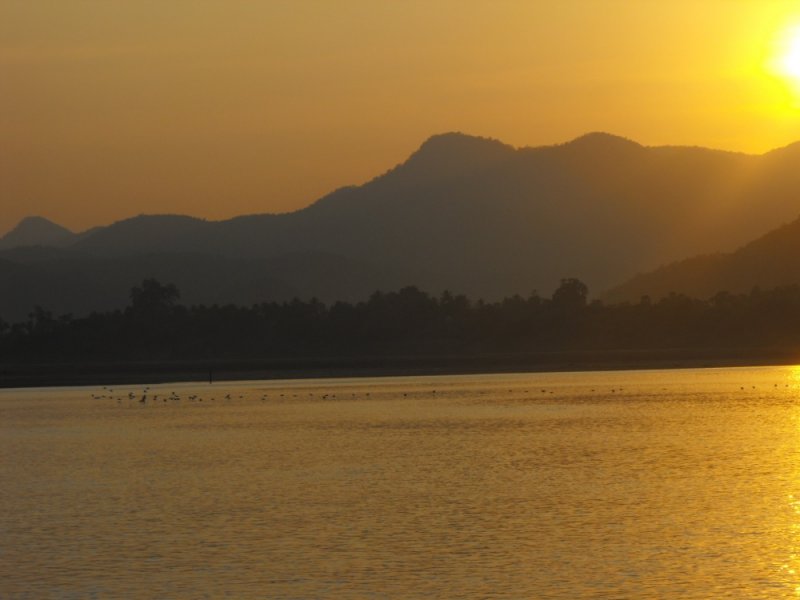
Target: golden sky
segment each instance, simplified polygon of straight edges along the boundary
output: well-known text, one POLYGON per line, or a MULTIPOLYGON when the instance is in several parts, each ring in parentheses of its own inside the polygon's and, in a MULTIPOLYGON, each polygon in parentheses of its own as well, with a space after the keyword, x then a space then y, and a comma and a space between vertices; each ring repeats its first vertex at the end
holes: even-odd
POLYGON ((0 234, 26 215, 38 213, 76 230, 141 213, 181 213, 214 219, 249 213, 279 212, 301 208, 335 187, 363 182, 397 164, 432 134, 455 130, 495 138, 517 146, 559 143, 589 131, 608 131, 651 145, 680 143, 759 153, 800 139, 800 85, 781 75, 776 56, 788 52, 787 35, 800 24, 800 1, 756 0, 133 0, 1 0, 0 15, 0 234))

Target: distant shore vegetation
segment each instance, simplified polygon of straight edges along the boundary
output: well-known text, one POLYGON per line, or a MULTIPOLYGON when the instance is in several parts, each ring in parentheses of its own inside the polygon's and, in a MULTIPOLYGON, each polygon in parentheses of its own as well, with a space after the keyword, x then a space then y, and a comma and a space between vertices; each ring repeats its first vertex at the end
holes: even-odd
POLYGON ((273 357, 354 356, 377 355, 396 356, 475 355, 484 353, 731 348, 800 348, 800 286, 792 285, 766 291, 755 288, 748 294, 719 293, 706 301, 673 293, 655 302, 644 296, 638 303, 605 304, 589 298, 587 286, 577 279, 564 279, 549 299, 533 293, 527 297, 516 295, 493 303, 444 292, 437 298, 413 286, 390 292, 374 292, 365 302, 325 304, 314 299, 262 303, 247 307, 233 305, 181 306, 177 287, 148 278, 131 290, 129 305, 123 310, 91 314, 85 317, 57 316, 36 306, 24 322, 8 323, 0 319, 0 359, 7 363, 89 360, 168 360, 273 357))

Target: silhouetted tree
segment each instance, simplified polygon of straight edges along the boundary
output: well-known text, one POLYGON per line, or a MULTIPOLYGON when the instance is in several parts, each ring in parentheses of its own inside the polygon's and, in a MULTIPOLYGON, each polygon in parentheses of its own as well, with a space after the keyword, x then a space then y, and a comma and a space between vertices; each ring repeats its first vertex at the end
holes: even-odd
POLYGON ((154 278, 149 278, 142 281, 141 285, 133 287, 130 292, 131 306, 131 310, 135 313, 150 316, 162 315, 169 312, 176 304, 180 297, 180 293, 177 287, 173 284, 162 284, 154 278))
POLYGON ((561 280, 560 286, 554 292, 552 298, 554 304, 559 307, 568 308, 581 308, 586 306, 588 295, 588 288, 583 282, 578 279, 572 278, 566 278, 561 280))
POLYGON ((45 335, 53 332, 56 327, 57 321, 53 317, 52 313, 37 305, 28 316, 27 328, 30 334, 37 335, 45 335))
POLYGON ((658 300, 643 297, 639 303, 607 305, 597 301, 587 304, 588 288, 578 279, 564 279, 550 298, 512 296, 496 302, 474 301, 445 291, 438 299, 412 286, 393 292, 375 292, 367 301, 356 303, 338 302, 330 307, 315 299, 263 303, 253 306, 182 306, 177 303, 180 294, 174 285, 147 279, 130 291, 131 304, 126 310, 92 314, 82 318, 55 317, 41 306, 34 307, 27 320, 10 326, 0 320, 0 358, 7 361, 59 359, 173 359, 270 356, 293 357, 400 355, 404 356, 580 350, 737 348, 747 351, 756 348, 800 348, 800 286, 791 286, 742 294, 720 293, 705 301, 674 293, 658 300))

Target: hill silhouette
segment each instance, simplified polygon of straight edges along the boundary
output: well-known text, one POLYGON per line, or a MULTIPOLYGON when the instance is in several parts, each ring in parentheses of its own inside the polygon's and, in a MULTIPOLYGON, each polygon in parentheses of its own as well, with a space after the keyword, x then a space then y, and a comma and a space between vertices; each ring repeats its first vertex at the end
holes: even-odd
POLYGON ((721 291, 736 293, 750 292, 754 287, 768 289, 800 283, 800 218, 776 229, 730 253, 718 253, 698 256, 665 265, 651 272, 640 274, 626 282, 609 290, 603 297, 612 302, 637 300, 646 294, 655 300, 674 292, 698 298, 708 298, 721 291))
POLYGON ((17 226, 0 238, 0 249, 39 245, 44 246, 66 246, 74 242, 78 238, 73 232, 45 218, 38 216, 30 216, 21 220, 17 226))
MULTIPOLYGON (((227 270, 250 269, 254 261, 293 261, 285 257, 305 256, 305 265, 319 261, 306 278, 291 276, 291 268, 273 277, 275 287, 257 285, 252 293, 282 296, 289 289, 306 298, 312 290, 328 299, 349 298, 379 281, 383 290, 413 284, 436 293, 446 289, 478 298, 494 299, 536 289, 547 295, 563 277, 578 277, 595 290, 606 289, 637 274, 682 257, 731 250, 800 214, 795 192, 800 186, 800 144, 756 156, 692 147, 647 147, 607 133, 592 133, 561 145, 518 149, 494 140, 453 133, 432 136, 405 161, 365 184, 336 190, 304 209, 292 213, 249 215, 217 222, 176 215, 142 215, 88 232, 49 256, 24 261, 5 250, 0 257, 36 274, 30 277, 56 277, 65 260, 91 274, 96 260, 118 261, 119 277, 141 256, 194 256, 200 265, 204 256, 227 261, 227 270), (345 266, 339 279, 324 264, 333 255, 345 266)), ((51 295, 28 294, 28 301, 46 306, 54 301, 51 295)), ((74 303, 78 313, 97 308, 89 293, 84 303, 74 303)), ((137 270, 127 278, 127 288, 148 274, 137 270)), ((194 283, 180 281, 189 302, 194 283)), ((209 287, 217 275, 209 271, 205 274, 209 287)), ((0 302, 0 316, 9 310, 0 302)))

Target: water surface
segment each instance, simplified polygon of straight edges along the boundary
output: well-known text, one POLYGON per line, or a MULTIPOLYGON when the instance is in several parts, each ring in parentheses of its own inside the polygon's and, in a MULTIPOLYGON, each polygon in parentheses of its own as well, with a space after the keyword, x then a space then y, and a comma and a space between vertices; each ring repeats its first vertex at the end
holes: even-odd
POLYGON ((160 385, 151 387, 0 390, 0 597, 345 598, 789 598, 798 595, 800 555, 800 370, 776 368, 505 375, 160 385))

